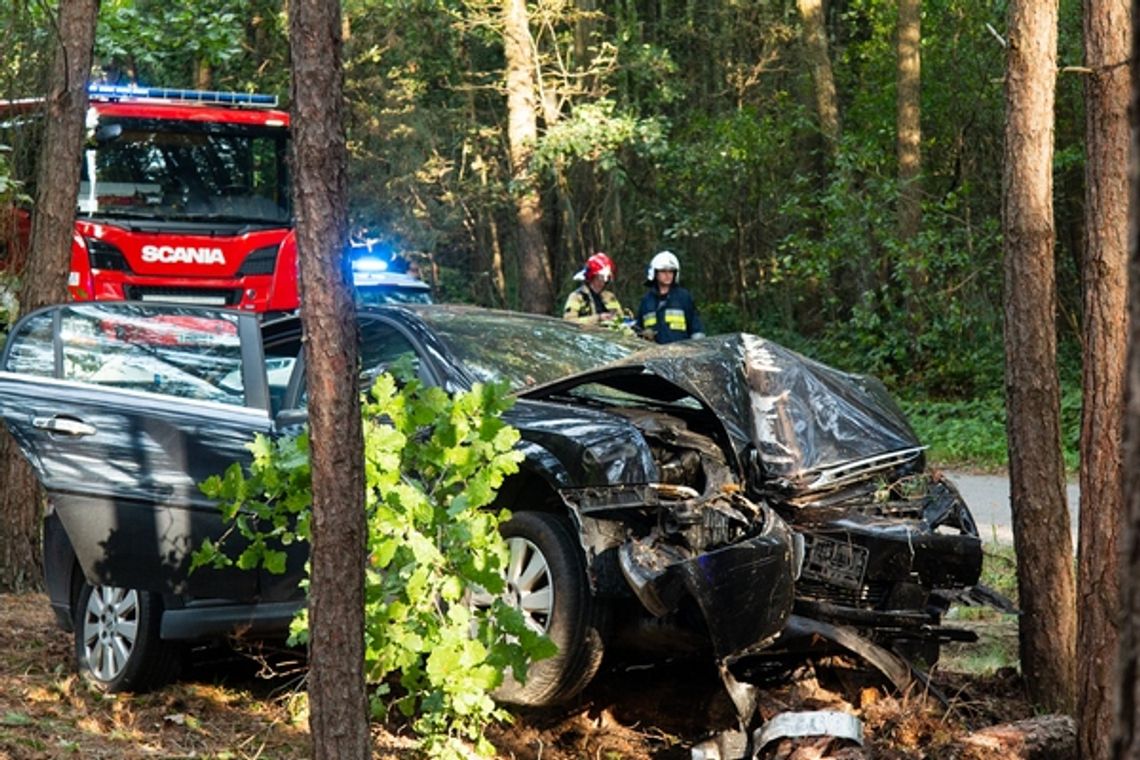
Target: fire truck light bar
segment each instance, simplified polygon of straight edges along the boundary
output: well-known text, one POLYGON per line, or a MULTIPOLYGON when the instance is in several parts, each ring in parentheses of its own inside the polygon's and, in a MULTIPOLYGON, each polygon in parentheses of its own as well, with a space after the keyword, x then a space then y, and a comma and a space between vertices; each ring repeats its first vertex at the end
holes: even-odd
POLYGON ((214 104, 241 105, 267 107, 276 107, 278 103, 277 97, 272 95, 217 91, 200 91, 196 90, 114 85, 92 84, 88 88, 91 97, 114 99, 123 98, 146 99, 214 104))

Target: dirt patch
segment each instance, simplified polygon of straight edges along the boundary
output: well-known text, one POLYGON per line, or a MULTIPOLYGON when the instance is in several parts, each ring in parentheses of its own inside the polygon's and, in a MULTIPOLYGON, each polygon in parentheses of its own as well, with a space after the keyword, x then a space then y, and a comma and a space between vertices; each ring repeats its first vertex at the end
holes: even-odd
MULTIPOLYGON (((180 682, 146 695, 104 695, 73 674, 71 636, 55 628, 46 597, 36 594, 0 596, 0 758, 15 760, 69 758, 278 758, 285 760, 310 757, 309 736, 305 720, 301 664, 269 679, 262 676, 256 663, 225 650, 196 652, 180 682)), ((736 727, 735 710, 711 663, 697 658, 651 664, 608 663, 592 686, 572 704, 558 708, 518 711, 512 725, 494 727, 487 732, 502 758, 557 760, 639 758, 678 760, 690 758, 693 745, 736 727)), ((985 677, 935 669, 932 684, 946 696, 948 708, 919 690, 899 696, 884 689, 875 675, 846 660, 833 658, 794 666, 773 675, 760 696, 760 716, 766 719, 786 710, 838 710, 856 715, 863 721, 869 756, 888 760, 938 757, 939 749, 970 730, 1030 716, 1016 672, 1006 669, 985 677)), ((404 727, 396 722, 373 727, 375 758, 408 758, 416 748, 404 727)), ((824 741, 810 757, 855 757, 849 744, 824 741)), ((766 754, 766 758, 791 757, 792 745, 786 744, 766 754)))

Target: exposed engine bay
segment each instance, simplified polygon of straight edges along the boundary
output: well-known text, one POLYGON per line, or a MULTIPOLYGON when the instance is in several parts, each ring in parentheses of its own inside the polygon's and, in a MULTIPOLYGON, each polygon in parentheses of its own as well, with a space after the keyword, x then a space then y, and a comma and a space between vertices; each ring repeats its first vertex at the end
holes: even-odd
MULTIPOLYGON (((942 617, 953 600, 969 601, 981 569, 981 544, 973 518, 952 483, 935 473, 922 472, 920 458, 904 456, 905 466, 892 471, 875 465, 870 476, 815 490, 788 488, 786 482, 745 489, 727 460, 724 447, 715 441, 716 426, 704 425, 699 410, 622 407, 609 409, 629 419, 644 434, 661 480, 645 486, 569 489, 562 493, 582 522, 592 583, 600 595, 624 596, 632 592, 650 615, 663 620, 683 607, 685 596, 693 599, 701 610, 718 656, 729 660, 760 651, 777 639, 774 621, 787 617, 783 588, 742 600, 712 599, 695 582, 690 569, 727 548, 771 534, 773 522, 786 523, 791 553, 789 560, 797 630, 811 629, 817 638, 832 630, 843 649, 862 634, 880 663, 890 654, 879 647, 907 656, 919 654, 932 663, 942 642, 972 639, 973 633, 942 626, 942 617), (720 617, 709 608, 730 603, 746 604, 770 617, 771 624, 750 629, 758 638, 747 643, 739 633, 719 636, 711 628, 720 617)), ((899 678, 900 663, 891 660, 886 666, 891 678, 899 678)), ((774 583, 773 577, 756 577, 755 583, 774 583)), ((992 601, 984 591, 972 598, 992 601)))

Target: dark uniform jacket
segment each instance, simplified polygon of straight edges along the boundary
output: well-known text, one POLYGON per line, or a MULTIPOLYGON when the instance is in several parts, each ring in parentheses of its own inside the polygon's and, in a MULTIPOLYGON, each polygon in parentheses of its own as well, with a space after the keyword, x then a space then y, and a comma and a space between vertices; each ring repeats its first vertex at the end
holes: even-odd
POLYGON ((673 285, 665 295, 660 294, 656 287, 650 289, 640 302, 636 319, 637 332, 652 332, 654 341, 662 344, 687 339, 698 333, 703 333, 704 329, 694 302, 689 292, 683 287, 673 285))

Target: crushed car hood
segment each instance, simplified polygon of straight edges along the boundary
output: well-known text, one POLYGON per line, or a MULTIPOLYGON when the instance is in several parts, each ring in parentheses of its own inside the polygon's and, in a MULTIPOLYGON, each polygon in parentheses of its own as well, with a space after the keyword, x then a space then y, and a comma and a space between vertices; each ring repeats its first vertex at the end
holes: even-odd
POLYGON ((867 477, 871 474, 921 457, 922 447, 902 412, 879 381, 872 377, 842 372, 761 337, 744 333, 735 333, 651 348, 595 370, 525 391, 522 397, 555 399, 592 383, 659 402, 674 403, 690 395, 714 414, 742 471, 752 480, 796 491, 829 489, 867 477))

